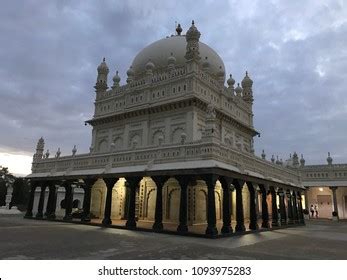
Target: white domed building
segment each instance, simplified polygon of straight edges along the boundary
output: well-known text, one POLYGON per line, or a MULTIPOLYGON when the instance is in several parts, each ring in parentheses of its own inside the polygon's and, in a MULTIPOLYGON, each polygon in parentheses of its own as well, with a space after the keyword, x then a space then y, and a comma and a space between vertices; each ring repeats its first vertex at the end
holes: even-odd
POLYGON ((254 155, 253 139, 258 133, 253 126, 253 82, 247 72, 241 83, 234 89, 235 81, 230 74, 225 86, 226 75, 223 60, 212 48, 200 41, 201 34, 193 22, 186 34, 182 36, 182 28, 178 26, 176 35, 159 40, 146 47, 137 54, 127 72, 127 78, 123 85, 117 71, 112 77, 113 85, 108 84, 109 69, 104 60, 97 69, 98 73, 95 88, 96 95, 94 117, 86 122, 92 127, 91 151, 86 154, 77 154, 75 149, 70 156, 60 156, 60 152, 53 158, 44 155, 42 140, 38 145, 32 167, 32 192, 26 217, 73 220, 77 221, 72 214, 72 203, 77 189, 84 189, 83 210, 80 218, 83 223, 99 223, 105 226, 115 225, 128 228, 152 228, 156 231, 176 231, 180 234, 195 233, 213 237, 249 230, 256 231, 262 228, 276 227, 292 224, 303 224, 301 197, 302 188, 298 171, 276 164, 254 155), (57 217, 56 191, 59 186, 65 188, 64 217, 57 217), (48 188, 49 194, 45 201, 45 193, 48 188))

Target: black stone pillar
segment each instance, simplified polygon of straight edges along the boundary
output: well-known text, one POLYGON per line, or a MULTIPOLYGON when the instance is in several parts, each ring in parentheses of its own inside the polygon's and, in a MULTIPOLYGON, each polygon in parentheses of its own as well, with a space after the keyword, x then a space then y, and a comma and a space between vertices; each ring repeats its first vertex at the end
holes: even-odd
POLYGON ((336 192, 338 187, 329 187, 330 190, 332 190, 333 198, 333 211, 337 213, 337 218, 339 218, 338 212, 337 197, 336 192))
POLYGON ((233 231, 231 225, 231 190, 232 178, 222 177, 220 180, 222 186, 223 192, 223 225, 221 231, 223 235, 227 235, 232 233, 233 231))
POLYGON ((294 223, 298 223, 299 221, 299 216, 298 205, 296 193, 294 190, 293 195, 293 219, 294 223))
POLYGON ((44 181, 41 186, 40 199, 39 197, 38 211, 36 215, 36 218, 41 219, 43 218, 44 199, 45 199, 46 184, 44 181))
POLYGON ((152 176, 151 178, 155 183, 157 188, 156 191, 156 196, 155 215, 155 221, 152 227, 154 231, 159 232, 163 230, 163 211, 162 196, 162 192, 165 182, 170 178, 166 176, 152 176))
POLYGON ((180 185, 180 198, 179 219, 179 224, 176 231, 183 234, 188 232, 187 220, 188 204, 188 185, 190 181, 190 177, 186 176, 176 176, 175 178, 177 179, 180 185))
POLYGON ((91 193, 92 187, 97 180, 97 178, 85 178, 87 179, 83 179, 84 183, 83 187, 84 191, 83 208, 83 213, 81 219, 81 221, 86 222, 90 222, 91 220, 90 212, 91 202, 91 193))
POLYGON ((273 189, 271 189, 272 205, 272 227, 276 227, 280 226, 278 214, 277 201, 277 194, 275 190, 273 189))
POLYGON ((279 197, 279 205, 281 217, 281 225, 286 225, 287 223, 287 218, 285 204, 284 200, 285 198, 285 193, 283 191, 279 191, 278 193, 279 197))
POLYGON ((256 191, 254 186, 252 182, 247 182, 248 189, 250 194, 250 218, 249 229, 253 230, 257 230, 259 227, 257 221, 256 201, 257 196, 256 195, 256 191))
POLYGON ((135 229, 136 227, 136 212, 135 214, 136 208, 136 188, 138 187, 139 183, 142 179, 142 177, 127 177, 126 180, 126 184, 127 190, 129 193, 129 200, 128 213, 127 218, 126 227, 130 229, 135 229))
POLYGON ((47 219, 54 220, 56 217, 55 213, 56 209, 56 205, 57 193, 56 187, 54 182, 50 182, 49 189, 49 194, 46 209, 46 213, 47 219))
POLYGON ((35 181, 31 183, 31 188, 29 198, 27 209, 26 213, 24 217, 27 218, 32 218, 33 214, 32 209, 33 211, 33 206, 34 202, 36 187, 38 186, 38 182, 35 181))
POLYGON ((269 222, 269 217, 267 201, 267 190, 265 186, 263 185, 258 186, 260 187, 262 199, 261 201, 262 207, 262 223, 261 227, 264 228, 268 228, 270 227, 269 222))
POLYGON ((309 187, 306 187, 304 191, 305 203, 305 208, 308 212, 309 211, 309 207, 308 196, 309 187))
POLYGON ((237 223, 235 229, 236 232, 241 232, 245 231, 244 220, 243 204, 242 195, 242 191, 244 183, 244 181, 238 180, 234 180, 233 183, 235 187, 236 191, 236 221, 237 223))
POLYGON ((105 206, 104 215, 102 222, 103 225, 111 225, 112 223, 111 217, 112 201, 112 194, 113 188, 115 184, 118 180, 118 178, 103 178, 104 181, 106 185, 107 190, 105 206))
POLYGON ((298 204, 298 213, 299 223, 304 224, 305 224, 304 216, 303 211, 302 205, 301 192, 298 192, 298 198, 297 196, 298 204))
POLYGON ((63 182, 63 186, 65 189, 65 215, 63 218, 63 220, 72 220, 72 212, 73 196, 73 192, 71 184, 72 183, 68 181, 64 181, 66 182, 63 182))
POLYGON ((294 220, 293 203, 291 191, 287 191, 286 194, 287 198, 288 212, 288 224, 294 224, 294 220))
POLYGON ((208 224, 205 232, 206 236, 214 238, 215 237, 217 237, 218 233, 218 231, 216 225, 216 215, 215 194, 215 185, 218 178, 216 175, 210 174, 208 175, 203 176, 203 178, 207 186, 208 191, 207 198, 207 224, 208 224))

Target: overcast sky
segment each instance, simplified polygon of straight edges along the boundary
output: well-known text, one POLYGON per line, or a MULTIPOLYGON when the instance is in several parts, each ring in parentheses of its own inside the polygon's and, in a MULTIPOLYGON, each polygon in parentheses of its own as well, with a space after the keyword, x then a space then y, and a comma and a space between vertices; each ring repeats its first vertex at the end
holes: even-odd
POLYGON ((268 158, 273 154, 285 159, 294 151, 304 154, 307 164, 326 163, 327 151, 331 152, 335 163, 347 162, 347 8, 346 1, 301 1, 239 1, 120 1, 28 1, 3 1, 0 10, 0 129, 0 165, 22 166, 11 171, 18 173, 30 173, 30 163, 38 138, 42 137, 53 155, 59 146, 64 154, 70 154, 74 144, 78 146, 78 153, 87 152, 90 146, 91 128, 83 123, 93 115, 94 87, 96 77, 96 68, 104 56, 110 69, 109 81, 118 69, 122 79, 121 83, 125 82, 126 72, 136 54, 144 47, 154 41, 174 33, 175 21, 180 22, 185 33, 193 18, 202 35, 200 39, 217 51, 225 63, 227 74, 232 73, 237 82, 242 80, 246 69, 253 80, 255 127, 262 135, 254 140, 258 156, 264 148, 268 158))

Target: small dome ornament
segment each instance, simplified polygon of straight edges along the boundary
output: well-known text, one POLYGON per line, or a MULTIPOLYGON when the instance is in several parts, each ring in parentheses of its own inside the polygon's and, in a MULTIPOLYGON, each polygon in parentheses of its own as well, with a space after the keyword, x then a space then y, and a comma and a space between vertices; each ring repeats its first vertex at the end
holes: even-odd
POLYGON ((328 165, 332 165, 333 160, 331 156, 330 157, 330 152, 328 152, 328 156, 327 159, 328 165))
POLYGON ((183 31, 181 26, 179 22, 176 28, 177 35, 180 36, 182 32, 183 31))
POLYGON ((293 155, 292 159, 293 161, 293 165, 294 167, 298 167, 299 165, 299 160, 298 156, 296 152, 294 152, 293 155))
POLYGON ((168 61, 168 65, 174 65, 176 63, 176 59, 171 51, 169 58, 168 56, 168 60, 166 61, 168 61))
POLYGON ((127 71, 127 75, 128 77, 126 81, 127 83, 131 83, 133 79, 134 73, 135 75, 133 68, 132 70, 132 66, 130 66, 130 67, 127 71))
POLYGON ((235 80, 232 78, 232 74, 230 74, 230 76, 227 81, 227 83, 229 87, 233 87, 235 83, 235 80))
POLYGON ((145 67, 147 71, 152 71, 155 67, 154 63, 150 60, 152 59, 149 59, 148 62, 147 62, 145 67))
POLYGON ((278 156, 275 158, 277 158, 276 161, 277 166, 278 165, 282 164, 281 163, 278 156))
POLYGON ((113 81, 114 83, 112 87, 113 88, 119 87, 119 82, 120 84, 121 79, 118 73, 118 71, 116 71, 116 73, 114 77, 113 76, 113 81))
POLYGON ((238 83, 236 88, 235 89, 236 96, 242 97, 241 96, 242 92, 242 88, 241 88, 239 83, 238 83))
POLYGON ((271 160, 272 163, 275 163, 275 159, 274 155, 272 155, 271 160))
POLYGON ((300 165, 302 167, 306 166, 305 165, 305 160, 303 156, 303 154, 301 154, 300 165))
POLYGON ((131 65, 127 71, 127 76, 130 77, 130 76, 134 76, 134 69, 133 71, 132 67, 131 65))
POLYGON ((107 74, 109 73, 109 69, 106 63, 105 58, 104 56, 102 63, 101 61, 101 63, 98 67, 97 70, 99 74, 107 74))
POLYGON ((72 156, 75 156, 77 151, 76 145, 75 144, 72 150, 72 156))
POLYGON ((50 155, 49 149, 48 148, 45 154, 45 158, 48 159, 50 155))
POLYGON ((245 76, 243 79, 241 83, 243 89, 244 88, 251 88, 253 84, 253 81, 249 78, 247 70, 245 76))
POLYGON ((190 28, 189 29, 186 34, 187 40, 190 39, 192 39, 199 40, 200 36, 201 36, 201 34, 198 29, 197 29, 195 25, 194 20, 192 20, 192 24, 190 28))
POLYGON ((263 148, 261 156, 264 161, 266 159, 266 155, 264 151, 264 150, 263 148))
POLYGON ((61 152, 60 147, 59 147, 56 153, 55 158, 59 158, 61 154, 61 152))

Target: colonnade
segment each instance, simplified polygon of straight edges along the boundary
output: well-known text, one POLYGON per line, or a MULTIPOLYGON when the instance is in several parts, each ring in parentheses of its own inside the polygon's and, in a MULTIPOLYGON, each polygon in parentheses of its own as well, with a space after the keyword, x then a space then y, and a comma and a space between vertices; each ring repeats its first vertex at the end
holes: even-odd
MULTIPOLYGON (((177 180, 180 186, 179 221, 177 229, 178 234, 188 234, 188 187, 191 183, 197 177, 205 181, 207 188, 207 224, 205 235, 209 237, 214 237, 218 236, 216 215, 215 188, 218 179, 221 184, 223 192, 222 210, 223 208, 221 235, 229 235, 234 232, 245 232, 245 228, 242 191, 246 187, 249 192, 249 230, 255 231, 259 229, 257 205, 258 194, 261 194, 261 228, 279 227, 283 225, 304 224, 304 220, 301 201, 301 192, 297 188, 265 184, 218 175, 212 173, 197 176, 181 175, 172 176, 177 180), (234 189, 236 193, 236 225, 233 230, 231 222, 231 193, 234 189), (267 199, 271 195, 271 210, 272 214, 271 225, 267 199)), ((65 200, 66 206, 63 220, 72 220, 73 185, 76 180, 48 181, 32 180, 30 196, 25 218, 33 218, 33 212, 34 196, 36 188, 40 188, 40 194, 37 212, 35 218, 40 219, 55 219, 57 184, 65 187, 65 200), (50 189, 45 214, 43 211, 46 188, 50 189)), ((136 229, 137 225, 135 209, 136 199, 136 189, 143 178, 142 176, 125 176, 125 184, 128 194, 126 222, 125 227, 129 229, 136 229)), ((171 176, 157 175, 151 177, 157 188, 157 193, 155 205, 155 217, 152 229, 157 232, 163 231, 163 208, 162 193, 164 185, 171 176)), ((91 193, 93 185, 97 181, 98 177, 89 177, 83 179, 81 186, 84 190, 82 222, 91 222, 91 193)), ((107 226, 112 224, 111 216, 112 202, 112 189, 120 177, 101 177, 106 184, 106 200, 102 224, 107 226)))

